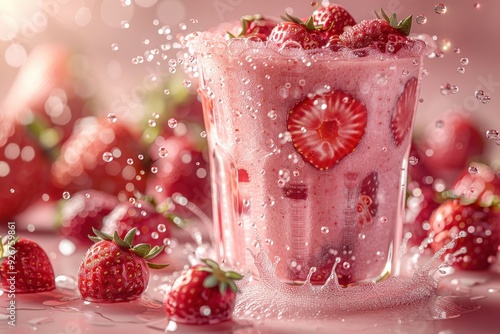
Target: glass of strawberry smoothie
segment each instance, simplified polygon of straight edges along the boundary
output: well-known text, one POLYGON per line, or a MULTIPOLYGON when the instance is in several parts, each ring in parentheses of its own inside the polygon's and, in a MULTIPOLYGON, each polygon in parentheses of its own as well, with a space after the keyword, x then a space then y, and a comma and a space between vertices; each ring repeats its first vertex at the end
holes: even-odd
POLYGON ((417 106, 423 59, 429 47, 424 41, 408 38, 405 46, 396 52, 375 47, 348 47, 341 43, 334 46, 329 42, 324 46, 305 47, 299 42, 292 40, 276 42, 276 38, 251 35, 228 38, 223 27, 224 34, 216 31, 193 34, 188 42, 191 54, 195 56, 210 152, 216 251, 221 261, 244 272, 249 269, 258 278, 251 254, 265 251, 277 264, 275 274, 283 282, 323 284, 334 269, 340 284, 345 285, 379 281, 398 271, 396 255, 402 234, 402 216, 408 154, 415 110, 417 106))

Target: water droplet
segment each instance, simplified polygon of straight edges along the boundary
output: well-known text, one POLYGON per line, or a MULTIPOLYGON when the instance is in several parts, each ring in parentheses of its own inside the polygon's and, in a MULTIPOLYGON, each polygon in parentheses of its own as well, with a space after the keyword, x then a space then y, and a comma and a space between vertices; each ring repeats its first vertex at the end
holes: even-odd
POLYGON ((108 113, 107 118, 110 123, 116 123, 117 119, 117 117, 115 113, 108 113))
POLYGON ((113 154, 110 152, 104 152, 102 155, 102 159, 106 162, 111 162, 113 159, 113 154))
POLYGON ((409 164, 413 166, 417 165, 419 160, 418 159, 418 158, 414 156, 410 156, 408 160, 409 164))
POLYGON ((128 29, 130 26, 129 22, 125 20, 122 20, 120 24, 121 28, 124 29, 128 29))
POLYGON ((416 19, 417 24, 419 24, 423 25, 427 23, 427 17, 425 15, 421 14, 417 16, 416 19))
POLYGON ((457 73, 462 74, 464 74, 466 70, 464 67, 458 67, 457 69, 457 73))
POLYGON ((480 3, 474 3, 473 6, 473 8, 478 9, 480 9, 481 5, 480 3))
POLYGON ((453 53, 460 54, 461 50, 461 49, 457 47, 456 49, 455 47, 453 51, 455 52, 453 53))
POLYGON ((445 14, 447 11, 447 7, 443 4, 440 3, 440 4, 435 5, 434 9, 435 13, 439 14, 442 15, 440 14, 445 14))
POLYGON ((206 138, 207 136, 207 132, 205 131, 201 131, 200 134, 201 139, 202 138, 206 138))
POLYGON ((155 187, 155 191, 159 193, 163 192, 163 188, 159 185, 156 185, 155 187))
POLYGON ((498 139, 500 134, 499 131, 492 129, 486 131, 486 137, 491 140, 495 140, 498 139))
POLYGON ((325 226, 321 227, 321 233, 326 234, 330 233, 329 232, 329 228, 325 226))
POLYGON ((484 97, 485 95, 484 91, 482 90, 476 90, 475 93, 475 97, 478 99, 480 99, 484 97))
POLYGON ((468 172, 472 175, 474 175, 478 173, 478 171, 477 167, 471 166, 468 168, 468 172))
POLYGON ((343 262, 342 267, 345 269, 349 269, 350 267, 350 266, 349 262, 345 261, 347 262, 343 262))
POLYGON ((167 122, 168 127, 173 129, 174 128, 176 127, 178 123, 176 119, 174 118, 170 118, 167 122))
POLYGON ((467 58, 461 58, 460 60, 460 64, 464 66, 469 64, 469 59, 467 58))
POLYGON ((165 95, 169 95, 170 94, 170 90, 169 89, 165 89, 164 92, 165 95))
POLYGON ((267 115, 271 120, 275 120, 277 117, 276 111, 275 109, 271 109, 268 113, 267 115))
POLYGON ((191 80, 185 79, 183 82, 183 86, 188 88, 191 87, 192 83, 191 80))
POLYGON ((128 158, 127 160, 127 164, 129 165, 133 165, 134 162, 132 158, 128 158))
POLYGON ((157 124, 155 120, 151 119, 149 119, 148 122, 149 127, 156 127, 157 124))
POLYGON ((386 223, 388 222, 388 218, 385 216, 381 216, 379 220, 380 222, 385 224, 386 223))
POLYGON ((119 47, 117 43, 113 43, 111 44, 111 48, 114 52, 115 51, 119 50, 119 47))
POLYGON ((447 95, 450 93, 451 93, 451 84, 449 83, 444 83, 440 86, 440 90, 441 94, 446 96, 447 95))
POLYGON ((162 146, 158 150, 158 155, 162 158, 163 158, 167 157, 169 152, 168 152, 167 148, 162 146))
POLYGON ((151 169, 151 173, 156 174, 158 171, 158 167, 154 166, 152 166, 151 169))
POLYGON ((64 191, 62 194, 63 199, 64 199, 68 200, 71 196, 69 192, 68 191, 64 191))

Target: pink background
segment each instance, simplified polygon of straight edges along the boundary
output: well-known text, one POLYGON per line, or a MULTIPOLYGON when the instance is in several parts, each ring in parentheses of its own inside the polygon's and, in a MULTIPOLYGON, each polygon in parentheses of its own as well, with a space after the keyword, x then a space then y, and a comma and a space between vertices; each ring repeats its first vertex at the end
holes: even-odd
MULTIPOLYGON (((238 20, 244 14, 259 13, 280 16, 286 8, 298 17, 308 16, 314 9, 311 1, 257 0, 253 1, 231 0, 48 0, 33 1, 2 0, 0 4, 0 56, 0 99, 5 95, 25 57, 36 45, 47 42, 61 42, 85 55, 91 81, 104 113, 117 108, 120 104, 137 101, 141 94, 155 88, 166 78, 172 76, 168 71, 168 62, 160 57, 163 52, 175 59, 175 53, 162 51, 150 62, 134 65, 131 60, 169 41, 156 32, 162 25, 170 25, 174 40, 176 34, 205 29, 222 21, 238 20), (120 27, 122 21, 128 21, 130 26, 127 30, 120 27), (112 43, 118 44, 118 50, 112 51, 112 43), (187 27, 186 31, 179 28, 183 22, 187 27)), ((358 21, 373 17, 373 10, 382 7, 389 12, 396 12, 402 18, 410 14, 415 15, 424 14, 427 18, 427 24, 414 24, 413 32, 425 32, 436 37, 437 44, 443 48, 444 55, 443 59, 429 59, 425 66, 430 74, 425 78, 421 97, 425 100, 419 107, 417 117, 417 131, 426 125, 437 120, 445 111, 457 108, 464 109, 483 131, 500 128, 498 101, 500 86, 500 68, 495 54, 499 40, 500 22, 496 17, 500 11, 500 2, 493 0, 480 0, 478 9, 475 1, 444 1, 448 11, 441 15, 434 12, 435 1, 398 0, 368 1, 337 0, 339 4, 344 5, 358 21), (442 95, 439 87, 446 83, 457 86, 460 90, 455 94, 442 95), (474 91, 481 88, 491 98, 491 102, 483 104, 474 97, 474 91), (462 57, 469 58, 469 63, 464 74, 456 73, 462 57), (460 55, 454 52, 454 48, 460 48, 460 55)), ((494 160, 500 149, 493 141, 488 141, 487 146, 490 158, 494 160)))

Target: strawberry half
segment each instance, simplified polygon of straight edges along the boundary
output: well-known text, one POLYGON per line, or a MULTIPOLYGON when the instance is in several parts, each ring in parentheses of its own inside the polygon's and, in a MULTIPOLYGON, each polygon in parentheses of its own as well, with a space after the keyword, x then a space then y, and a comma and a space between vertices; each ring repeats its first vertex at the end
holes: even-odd
POLYGON ((163 247, 152 247, 148 244, 139 244, 132 246, 137 229, 133 228, 126 235, 124 239, 120 238, 116 232, 112 236, 93 229, 96 236, 88 236, 95 242, 87 251, 80 265, 78 273, 78 286, 82 299, 93 302, 111 303, 131 301, 140 297, 147 287, 149 280, 149 272, 148 268, 159 269, 166 267, 166 265, 154 264, 146 261, 162 253, 163 247))
POLYGON ((413 77, 406 82, 404 90, 402 94, 399 98, 392 116, 391 125, 392 134, 397 146, 401 145, 407 136, 411 129, 413 120, 415 106, 416 106, 418 82, 417 78, 413 77))
POLYGON ((356 148, 364 135, 367 122, 367 110, 364 104, 342 91, 336 90, 306 98, 291 110, 287 122, 287 128, 291 135, 294 147, 302 155, 303 159, 319 170, 326 170, 332 167, 356 148))
POLYGON ((50 291, 55 289, 55 283, 54 270, 46 253, 37 243, 28 239, 17 237, 9 236, 6 241, 5 245, 0 245, 0 257, 2 261, 0 268, 1 287, 3 291, 8 291, 12 290, 11 285, 15 285, 15 293, 23 294, 50 291), (3 246, 8 247, 4 250, 3 246))
POLYGON ((364 20, 345 30, 339 37, 342 42, 349 48, 356 49, 371 47, 382 52, 396 53, 402 48, 406 46, 411 46, 412 42, 408 38, 411 29, 412 19, 411 15, 402 21, 398 21, 395 14, 390 17, 381 9, 382 19, 377 15, 377 19, 364 20))
POLYGON ((484 270, 489 268, 491 264, 495 262, 498 249, 500 245, 500 215, 496 206, 483 207, 476 202, 469 204, 464 203, 457 199, 450 199, 439 206, 434 212, 430 218, 429 222, 431 227, 430 235, 434 238, 430 246, 436 252, 451 241, 462 232, 466 233, 465 237, 456 239, 454 246, 447 250, 446 254, 454 253, 463 248, 466 248, 465 254, 458 255, 455 262, 453 262, 453 266, 467 270, 484 270))
POLYGON ((208 259, 204 259, 202 264, 198 264, 191 267, 175 280, 170 290, 165 297, 165 310, 170 319, 179 323, 202 325, 207 324, 216 324, 230 319, 235 305, 236 294, 238 289, 234 281, 242 278, 243 276, 233 271, 223 271, 216 262, 208 259))

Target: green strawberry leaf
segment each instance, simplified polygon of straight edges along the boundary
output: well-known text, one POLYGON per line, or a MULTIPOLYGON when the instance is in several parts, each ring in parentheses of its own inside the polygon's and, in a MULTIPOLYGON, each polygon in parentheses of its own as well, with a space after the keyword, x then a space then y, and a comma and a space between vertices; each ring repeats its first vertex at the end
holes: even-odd
POLYGON ((113 237, 108 234, 105 233, 100 231, 93 227, 92 228, 92 229, 95 235, 101 240, 112 241, 113 239, 113 237))
POLYGON ((213 274, 206 277, 203 282, 203 287, 207 288, 211 288, 216 287, 220 283, 218 279, 215 275, 214 276, 213 274))
POLYGON ((130 249, 131 248, 131 244, 127 243, 127 242, 120 238, 117 231, 115 231, 113 236, 113 240, 117 245, 121 247, 130 249))
POLYGON ((133 241, 135 237, 137 229, 136 227, 135 227, 128 231, 123 240, 124 240, 125 244, 126 243, 131 247, 132 247, 133 241))
POLYGON ((162 269, 170 265, 168 264, 159 264, 148 262, 146 262, 147 266, 152 269, 162 269))
POLYGON ((160 247, 159 246, 155 246, 150 250, 146 256, 144 256, 144 259, 148 260, 153 258, 157 256, 164 250, 165 246, 164 245, 160 247))
POLYGON ((142 258, 144 258, 148 255, 151 250, 151 246, 150 244, 142 243, 137 245, 132 248, 133 252, 142 258))

